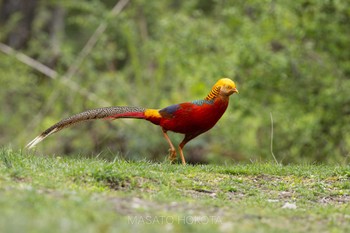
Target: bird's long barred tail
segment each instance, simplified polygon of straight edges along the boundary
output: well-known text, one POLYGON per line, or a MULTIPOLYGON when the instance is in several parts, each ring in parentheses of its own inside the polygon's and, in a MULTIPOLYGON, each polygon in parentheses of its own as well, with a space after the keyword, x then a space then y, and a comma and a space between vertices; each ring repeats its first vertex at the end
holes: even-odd
POLYGON ((65 128, 76 124, 85 121, 99 119, 106 119, 129 118, 137 118, 141 119, 144 118, 144 113, 146 109, 138 107, 119 106, 117 107, 108 107, 89 110, 83 112, 64 119, 50 127, 38 136, 33 140, 27 144, 26 148, 31 148, 43 140, 50 135, 61 130, 65 128))

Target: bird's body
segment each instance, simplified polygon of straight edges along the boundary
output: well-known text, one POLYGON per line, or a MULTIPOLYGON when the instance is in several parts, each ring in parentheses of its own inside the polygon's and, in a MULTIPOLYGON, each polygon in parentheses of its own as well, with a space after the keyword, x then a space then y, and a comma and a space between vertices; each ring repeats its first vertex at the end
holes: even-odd
POLYGON ((228 106, 228 102, 218 99, 214 101, 214 100, 202 102, 196 101, 184 103, 179 104, 170 106, 160 110, 159 112, 161 116, 159 124, 163 129, 183 134, 196 134, 198 135, 208 130, 213 127, 223 114, 228 106))
POLYGON ((170 131, 186 135, 179 147, 182 163, 185 164, 185 160, 183 154, 182 149, 187 142, 212 128, 226 111, 229 101, 229 96, 234 93, 238 93, 235 83, 229 79, 225 78, 219 80, 213 87, 211 91, 205 99, 182 103, 169 106, 162 109, 150 109, 135 107, 122 106, 101 108, 89 110, 69 117, 57 123, 46 130, 27 145, 27 147, 31 148, 48 136, 62 129, 83 121, 98 119, 108 119, 129 118, 144 119, 158 125, 162 128, 164 136, 170 145, 170 161, 176 160, 176 151, 167 134, 167 131, 170 131))

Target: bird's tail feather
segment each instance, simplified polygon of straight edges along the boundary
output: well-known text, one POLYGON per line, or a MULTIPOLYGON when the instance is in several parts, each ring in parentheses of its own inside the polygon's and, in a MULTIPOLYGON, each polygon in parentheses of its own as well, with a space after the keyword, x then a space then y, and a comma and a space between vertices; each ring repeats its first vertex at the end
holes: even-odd
POLYGON ((117 107, 108 107, 89 110, 83 112, 64 119, 50 127, 30 142, 25 146, 28 148, 33 148, 37 144, 43 140, 50 135, 61 130, 65 128, 76 124, 85 121, 99 119, 106 119, 129 118, 133 118, 144 119, 145 117, 144 113, 146 109, 138 107, 119 106, 117 107))

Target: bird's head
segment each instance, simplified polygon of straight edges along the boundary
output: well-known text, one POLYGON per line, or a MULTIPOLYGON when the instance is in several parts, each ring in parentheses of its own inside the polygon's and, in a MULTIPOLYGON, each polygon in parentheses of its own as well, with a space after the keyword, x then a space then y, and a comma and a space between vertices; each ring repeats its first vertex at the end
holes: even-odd
POLYGON ((228 96, 232 95, 234 93, 238 93, 238 91, 236 87, 236 85, 231 79, 227 78, 223 78, 219 80, 218 80, 216 84, 214 85, 213 89, 216 88, 220 88, 219 94, 221 95, 228 96))
POLYGON ((231 79, 227 78, 221 78, 223 79, 219 79, 212 88, 211 92, 210 92, 206 98, 207 100, 215 98, 218 96, 221 96, 226 98, 233 94, 234 93, 238 93, 238 91, 236 87, 236 85, 231 79))

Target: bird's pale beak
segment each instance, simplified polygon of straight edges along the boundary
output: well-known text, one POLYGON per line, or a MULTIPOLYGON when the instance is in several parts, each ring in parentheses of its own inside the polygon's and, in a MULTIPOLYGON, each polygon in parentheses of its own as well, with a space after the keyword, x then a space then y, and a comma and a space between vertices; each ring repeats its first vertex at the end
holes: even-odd
POLYGON ((233 93, 237 93, 238 95, 239 91, 236 89, 238 88, 233 88, 233 93))

